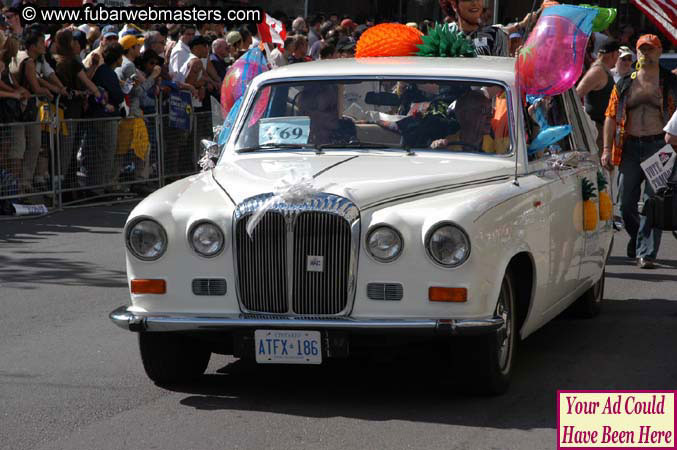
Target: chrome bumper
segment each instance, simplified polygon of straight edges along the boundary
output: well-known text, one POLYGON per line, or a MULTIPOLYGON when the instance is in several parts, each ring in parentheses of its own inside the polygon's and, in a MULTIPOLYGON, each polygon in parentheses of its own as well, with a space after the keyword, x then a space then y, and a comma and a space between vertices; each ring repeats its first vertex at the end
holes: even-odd
POLYGON ((422 334, 449 336, 464 335, 480 335, 494 332, 503 325, 503 319, 499 317, 475 319, 367 319, 333 318, 280 317, 274 316, 247 314, 221 315, 138 313, 130 312, 126 306, 121 306, 110 313, 109 317, 115 324, 124 329, 137 332, 146 331, 150 332, 191 331, 228 331, 252 329, 307 329, 336 330, 360 333, 385 333, 422 334))

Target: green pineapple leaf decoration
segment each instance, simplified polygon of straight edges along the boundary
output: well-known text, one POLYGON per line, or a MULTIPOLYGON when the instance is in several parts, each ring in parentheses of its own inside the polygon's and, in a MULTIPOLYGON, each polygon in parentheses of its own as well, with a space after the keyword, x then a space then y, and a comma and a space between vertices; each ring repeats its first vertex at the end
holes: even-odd
POLYGON ((419 50, 416 55, 420 56, 443 57, 475 57, 476 53, 472 43, 462 32, 451 32, 446 25, 436 24, 434 27, 430 28, 428 34, 422 37, 424 43, 418 45, 419 50))
POLYGON ((607 186, 608 186, 608 182, 605 177, 602 171, 598 171, 597 174, 597 181, 598 189, 601 193, 601 191, 605 191, 607 186))
POLYGON ((586 178, 582 178, 582 196, 584 201, 587 201, 592 199, 593 198, 597 197, 596 193, 595 192, 596 190, 594 185, 591 181, 586 178))

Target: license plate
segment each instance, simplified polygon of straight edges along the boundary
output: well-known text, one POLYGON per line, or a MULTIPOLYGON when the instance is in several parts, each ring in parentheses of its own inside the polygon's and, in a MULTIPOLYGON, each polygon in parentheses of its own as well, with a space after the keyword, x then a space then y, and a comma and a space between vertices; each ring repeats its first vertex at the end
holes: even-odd
POLYGON ((272 330, 255 330, 255 353, 257 363, 264 364, 322 364, 321 338, 321 333, 318 331, 272 330))

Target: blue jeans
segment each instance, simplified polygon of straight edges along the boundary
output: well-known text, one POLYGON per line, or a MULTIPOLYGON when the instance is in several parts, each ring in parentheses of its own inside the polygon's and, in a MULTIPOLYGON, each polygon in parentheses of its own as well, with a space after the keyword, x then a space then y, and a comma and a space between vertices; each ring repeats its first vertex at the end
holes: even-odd
MULTIPOLYGON (((662 231, 648 226, 646 216, 640 216, 638 212, 638 203, 641 192, 641 185, 646 179, 640 163, 653 155, 666 144, 661 140, 657 140, 652 143, 628 142, 624 145, 620 167, 620 182, 619 187, 621 202, 621 211, 625 227, 632 241, 636 242, 636 251, 637 257, 641 257, 655 259, 660 246, 662 231)), ((650 185, 646 181, 643 198, 645 202, 654 192, 650 185)))

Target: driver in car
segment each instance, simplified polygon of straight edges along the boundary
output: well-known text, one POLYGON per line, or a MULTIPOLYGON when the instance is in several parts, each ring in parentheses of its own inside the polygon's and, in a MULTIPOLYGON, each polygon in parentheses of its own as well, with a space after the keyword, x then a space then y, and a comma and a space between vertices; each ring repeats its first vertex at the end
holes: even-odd
POLYGON ((509 137, 495 139, 492 133, 491 121, 493 117, 492 101, 480 90, 472 90, 457 99, 454 110, 456 118, 460 126, 459 132, 438 140, 432 141, 431 149, 446 149, 458 151, 479 152, 502 154, 508 150, 510 143, 509 137))
POLYGON ((299 97, 298 104, 300 114, 310 116, 310 127, 308 143, 320 145, 327 144, 347 144, 356 140, 357 131, 354 122, 347 118, 339 117, 338 89, 336 85, 316 84, 305 86, 299 97))

